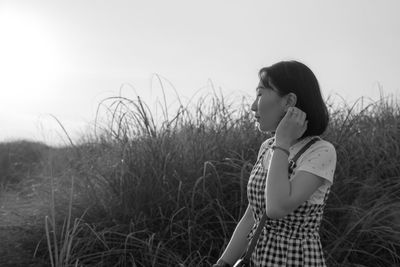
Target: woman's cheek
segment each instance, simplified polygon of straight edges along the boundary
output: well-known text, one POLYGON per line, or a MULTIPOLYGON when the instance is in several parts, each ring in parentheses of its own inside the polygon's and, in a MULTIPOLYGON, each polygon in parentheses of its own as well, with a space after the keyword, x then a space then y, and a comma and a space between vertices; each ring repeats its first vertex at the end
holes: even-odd
POLYGON ((261 98, 259 102, 259 107, 260 115, 263 116, 267 116, 269 115, 268 108, 268 103, 266 99, 265 98, 261 98))

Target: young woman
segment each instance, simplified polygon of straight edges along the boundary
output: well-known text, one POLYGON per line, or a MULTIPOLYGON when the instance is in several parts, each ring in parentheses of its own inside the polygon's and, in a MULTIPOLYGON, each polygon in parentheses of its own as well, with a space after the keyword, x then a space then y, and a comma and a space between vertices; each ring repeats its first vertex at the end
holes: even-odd
POLYGON ((251 257, 250 265, 259 267, 266 266, 291 266, 295 267, 304 266, 310 267, 317 266, 326 266, 324 255, 320 240, 319 230, 324 208, 333 180, 336 164, 336 151, 333 145, 319 136, 326 130, 329 120, 329 115, 321 94, 318 82, 312 71, 305 65, 297 61, 283 61, 259 70, 260 82, 256 89, 256 98, 251 108, 255 113, 259 130, 273 135, 261 144, 257 160, 250 175, 247 187, 248 207, 236 228, 227 247, 220 258, 214 266, 232 266, 244 252, 256 229, 264 212, 268 217, 251 257), (319 138, 298 158, 295 169, 290 174, 288 169, 289 161, 311 138, 319 138), (272 144, 278 148, 272 149, 272 144))

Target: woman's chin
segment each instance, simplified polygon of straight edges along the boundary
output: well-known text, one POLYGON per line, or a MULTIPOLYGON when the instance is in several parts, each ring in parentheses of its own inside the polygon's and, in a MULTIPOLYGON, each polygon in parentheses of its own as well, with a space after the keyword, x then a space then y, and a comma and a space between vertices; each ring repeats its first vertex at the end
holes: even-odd
POLYGON ((267 132, 271 130, 272 129, 266 128, 268 127, 263 127, 263 125, 259 123, 257 123, 257 128, 258 126, 259 131, 263 132, 267 132))
POLYGON ((266 127, 262 125, 258 122, 257 123, 257 127, 259 131, 265 133, 269 134, 273 134, 274 131, 275 133, 275 129, 273 129, 270 127, 266 127))

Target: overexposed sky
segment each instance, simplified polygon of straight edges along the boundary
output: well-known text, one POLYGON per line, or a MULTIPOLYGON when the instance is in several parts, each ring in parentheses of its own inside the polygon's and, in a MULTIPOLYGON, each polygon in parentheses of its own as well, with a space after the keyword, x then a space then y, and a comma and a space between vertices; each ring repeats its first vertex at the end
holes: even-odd
MULTIPOLYGON (((97 106, 103 98, 118 95, 121 85, 125 83, 123 95, 134 98, 135 94, 127 84, 133 86, 138 94, 151 106, 162 94, 155 73, 171 82, 181 98, 189 99, 200 87, 199 96, 211 91, 210 84, 225 95, 255 96, 255 88, 258 83, 257 73, 259 69, 282 60, 298 60, 309 66, 318 78, 324 99, 337 94, 349 101, 354 101, 362 96, 379 99, 379 85, 386 94, 398 94, 400 86, 400 54, 398 50, 400 46, 400 1, 368 1, 362 0, 314 1, 250 1, 216 0, 190 1, 186 0, 148 1, 42 0, 0 0, 0 122, 2 126, 0 133, 0 141, 16 138, 26 138, 40 140, 50 143, 63 143, 55 132, 63 133, 49 113, 58 118, 71 133, 94 120, 97 106)), ((173 90, 166 80, 163 84, 170 101, 175 99, 173 90)))

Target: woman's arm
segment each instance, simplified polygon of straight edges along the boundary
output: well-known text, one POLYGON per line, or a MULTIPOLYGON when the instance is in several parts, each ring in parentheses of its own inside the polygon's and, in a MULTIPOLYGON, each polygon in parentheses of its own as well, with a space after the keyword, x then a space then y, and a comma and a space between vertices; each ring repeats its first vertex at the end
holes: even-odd
POLYGON ((255 222, 253 217, 253 213, 249 204, 243 216, 237 225, 234 231, 230 241, 227 246, 225 250, 221 256, 219 260, 221 260, 228 263, 232 266, 239 258, 245 250, 248 244, 247 236, 253 226, 255 222))

